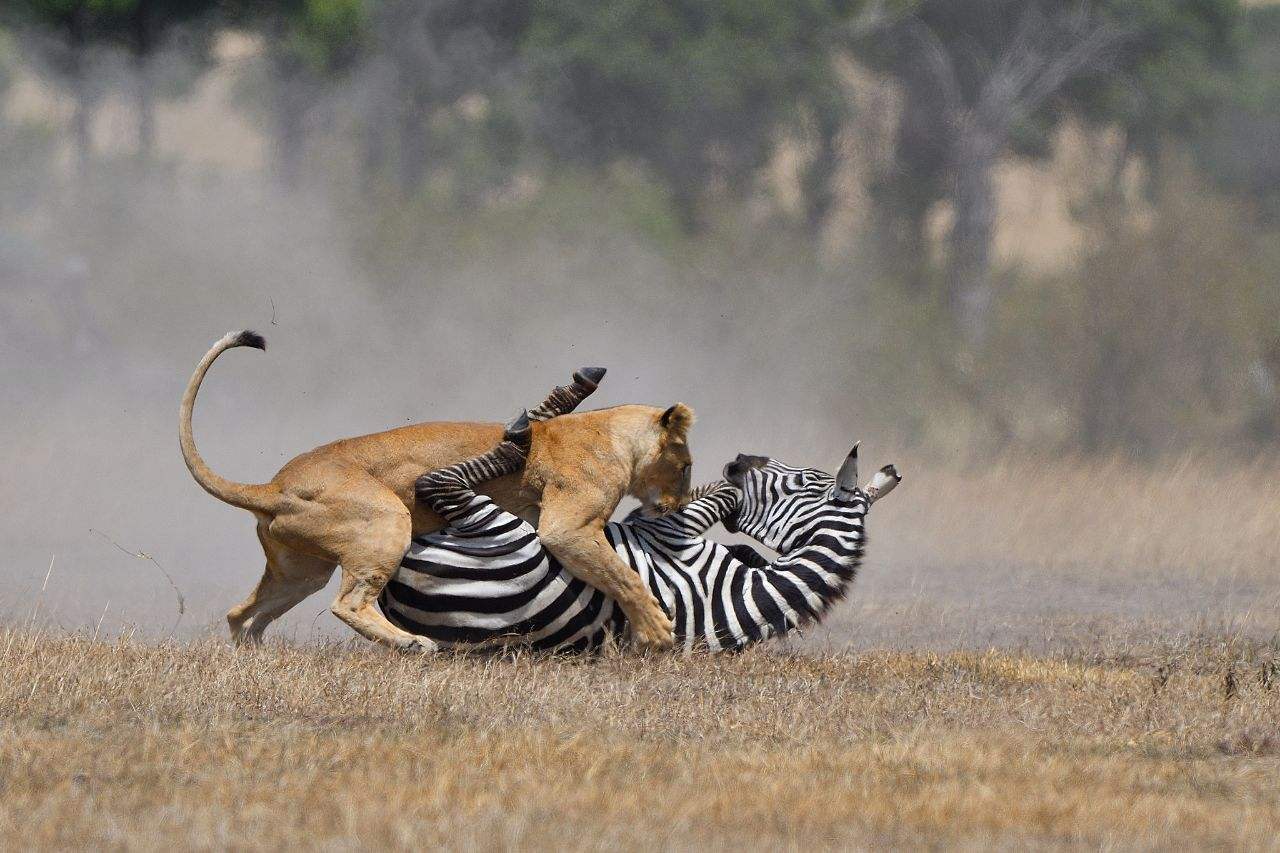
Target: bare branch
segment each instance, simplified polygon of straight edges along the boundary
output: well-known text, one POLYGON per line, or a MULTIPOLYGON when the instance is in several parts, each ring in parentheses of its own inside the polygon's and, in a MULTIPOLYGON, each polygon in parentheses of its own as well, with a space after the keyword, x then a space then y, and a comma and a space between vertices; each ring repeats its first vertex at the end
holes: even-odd
POLYGON ((963 97, 960 89, 959 78, 952 58, 934 31, 919 18, 913 15, 902 22, 903 31, 919 45, 927 69, 938 88, 948 112, 948 120, 953 122, 963 107, 963 97))
POLYGON ((1111 50, 1129 38, 1130 32, 1098 21, 1086 30, 1076 30, 1074 43, 1064 52, 1046 64, 1024 92, 1020 108, 1024 112, 1031 112, 1063 88, 1068 83, 1091 66, 1100 64, 1111 50))
POLYGON ((1087 3, 1083 3, 1053 18, 1046 18, 1035 5, 1028 6, 1019 20, 1012 38, 983 87, 974 110, 974 119, 989 129, 1005 129, 1019 118, 1033 111, 1088 68, 1099 63, 1112 50, 1130 36, 1129 31, 1101 20, 1087 3))
POLYGON ((848 33, 855 38, 859 38, 885 31, 896 23, 896 19, 889 15, 886 9, 884 0, 873 0, 854 16, 848 25, 848 33))
POLYGON ((185 613, 185 598, 171 576, 153 556, 141 551, 132 551, 126 548, 101 531, 94 529, 89 531, 99 536, 122 552, 132 557, 149 561, 156 567, 165 578, 175 593, 177 600, 178 617, 170 631, 175 629, 185 613))

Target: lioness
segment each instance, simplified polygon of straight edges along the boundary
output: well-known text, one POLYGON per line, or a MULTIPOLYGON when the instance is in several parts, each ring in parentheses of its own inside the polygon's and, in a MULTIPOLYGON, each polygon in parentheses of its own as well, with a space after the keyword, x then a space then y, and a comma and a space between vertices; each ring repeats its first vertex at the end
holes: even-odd
MULTIPOLYGON (((240 484, 215 475, 197 452, 191 426, 195 398, 207 370, 222 352, 241 345, 265 350, 265 339, 253 331, 227 333, 202 357, 184 393, 180 410, 180 442, 185 462, 198 484, 218 499, 253 512, 267 563, 263 577, 249 597, 226 614, 233 639, 258 640, 269 623, 327 583, 337 565, 342 567, 341 589, 330 610, 364 637, 406 650, 434 650, 435 643, 391 625, 374 603, 398 567, 412 536, 444 527, 444 519, 415 503, 414 482, 420 474, 481 454, 501 441, 503 426, 496 423, 423 423, 322 445, 289 461, 268 484, 240 484)), ((695 416, 686 405, 678 403, 666 409, 634 404, 569 415, 534 424, 532 448, 525 471, 487 484, 486 490, 502 507, 535 523, 543 545, 575 576, 618 601, 631 624, 633 639, 642 647, 663 648, 672 645, 672 623, 639 578, 614 552, 603 534, 604 526, 624 494, 634 495, 650 510, 669 511, 682 503, 688 491, 691 459, 686 436, 695 416)))

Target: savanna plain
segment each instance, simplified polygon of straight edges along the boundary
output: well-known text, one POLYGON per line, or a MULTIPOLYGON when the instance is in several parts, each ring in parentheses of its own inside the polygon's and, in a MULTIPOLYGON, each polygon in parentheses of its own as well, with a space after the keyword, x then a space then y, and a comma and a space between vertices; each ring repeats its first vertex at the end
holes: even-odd
POLYGON ((301 2, 0 0, 0 616, 0 850, 725 849, 1280 849, 1280 145, 1280 3, 1255 0, 811 2, 320 0, 301 2), (868 555, 850 594, 819 627, 736 655, 400 656, 359 639, 328 613, 337 582, 280 618, 261 647, 233 648, 222 619, 263 570, 251 518, 193 485, 174 445, 175 409, 195 360, 225 331, 262 331, 272 350, 223 356, 203 388, 194 424, 201 451, 221 476, 258 484, 305 448, 414 421, 505 420, 586 364, 610 368, 591 405, 688 403, 696 409, 694 482, 710 480, 740 451, 833 470, 860 439, 865 473, 893 461, 904 483, 870 512, 868 555))
POLYGON ((397 655, 363 643, 283 632, 262 647, 236 649, 219 634, 165 639, 140 629, 109 634, 13 617, 0 633, 0 841, 5 848, 522 848, 939 847, 1274 848, 1280 835, 1280 598, 1276 464, 1265 459, 1215 466, 1188 459, 1140 468, 1125 461, 1032 463, 920 471, 871 515, 871 546, 862 577, 828 624, 796 639, 734 655, 638 655, 615 649, 594 657, 397 655))

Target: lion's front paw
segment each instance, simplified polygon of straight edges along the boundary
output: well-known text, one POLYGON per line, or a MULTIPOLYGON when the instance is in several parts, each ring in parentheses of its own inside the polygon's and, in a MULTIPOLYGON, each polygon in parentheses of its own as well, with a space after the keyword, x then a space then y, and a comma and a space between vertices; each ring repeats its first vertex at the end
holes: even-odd
POLYGON ((429 638, 415 635, 403 645, 399 647, 399 650, 408 654, 432 654, 439 650, 439 645, 429 638))
POLYGON ((663 611, 656 606, 652 606, 646 614, 644 619, 632 623, 632 640, 640 650, 663 650, 673 648, 675 640, 673 624, 663 611))

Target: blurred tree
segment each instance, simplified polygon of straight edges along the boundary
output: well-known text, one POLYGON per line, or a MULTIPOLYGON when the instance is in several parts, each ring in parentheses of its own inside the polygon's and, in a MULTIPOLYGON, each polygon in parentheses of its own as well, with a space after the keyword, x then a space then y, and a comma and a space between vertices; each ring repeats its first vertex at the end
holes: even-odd
POLYGON ((1245 11, 1239 66, 1230 88, 1214 112, 1212 121, 1197 138, 1194 150, 1198 161, 1223 189, 1250 198, 1265 223, 1280 223, 1280 63, 1280 5, 1250 6, 1245 11))
POLYGON ((1072 438, 1088 453, 1124 447, 1148 449, 1174 447, 1194 436, 1208 440, 1215 435, 1233 435, 1251 427, 1247 420, 1275 405, 1257 387, 1273 351, 1275 313, 1259 248, 1260 235, 1249 227, 1241 205, 1202 186, 1205 177, 1188 168, 1170 166, 1161 170, 1159 200, 1150 218, 1137 223, 1120 209, 1096 222, 1091 247, 1062 287, 1037 287, 1022 297, 1040 304, 1023 304, 1021 322, 1035 324, 1037 315, 1049 326, 1033 345, 1046 352, 1052 364, 1044 374, 1060 385, 1054 400, 1074 412, 1072 438))
POLYGON ((89 0, 99 11, 109 38, 124 47, 130 55, 135 87, 134 95, 137 120, 137 151, 144 157, 151 157, 155 146, 155 98, 159 82, 165 92, 181 92, 191 81, 190 77, 180 80, 172 73, 163 81, 156 80, 155 60, 158 53, 181 30, 178 41, 185 60, 197 68, 208 64, 213 28, 194 25, 215 9, 220 0, 89 0))
POLYGON ((998 160, 1012 148, 1016 130, 1080 75, 1098 70, 1127 33, 1087 4, 1069 8, 1054 2, 1011 2, 1007 0, 927 0, 888 12, 878 9, 884 20, 868 19, 860 55, 901 82, 904 89, 904 115, 896 141, 897 167, 879 193, 883 203, 904 220, 911 251, 920 251, 925 218, 934 201, 944 198, 951 202, 954 217, 949 240, 947 295, 959 328, 972 346, 984 340, 991 307, 990 250, 996 217, 993 172, 998 160))
POLYGON ((816 200, 811 216, 825 213, 826 172, 833 171, 834 139, 839 123, 827 38, 848 4, 823 0, 788 0, 778 3, 713 0, 543 0, 537 4, 525 48, 538 83, 551 108, 544 120, 544 138, 552 152, 599 166, 623 156, 641 160, 668 189, 675 212, 688 233, 701 228, 700 196, 714 182, 739 191, 752 171, 764 162, 778 141, 780 126, 794 123, 808 110, 814 117, 820 139, 817 171, 808 178, 816 200))
POLYGON ((1151 196, 1166 184, 1160 178, 1164 152, 1172 141, 1193 138, 1206 130, 1235 85, 1244 13, 1240 0, 1108 0, 1100 4, 1101 12, 1129 32, 1121 49, 1111 57, 1111 72, 1103 76, 1083 76, 1072 82, 1053 106, 1064 113, 1078 115, 1092 125, 1119 130, 1123 138, 1110 171, 1114 190, 1131 158, 1141 158, 1147 174, 1146 190, 1151 196))
MULTIPOLYGON (((54 132, 42 121, 15 117, 0 108, 0 242, 4 242, 4 233, 11 222, 13 214, 22 214, 39 202, 41 188, 46 186, 56 149, 54 132)), ((20 53, 17 40, 0 28, 0 104, 5 103, 8 92, 17 76, 20 53)), ((6 286, 0 281, 0 288, 6 286)))
POLYGON ((1074 114, 1093 122, 1119 126, 1125 134, 1123 158, 1139 153, 1153 159, 1165 134, 1190 129, 1205 114, 1221 87, 1231 53, 1237 0, 1149 0, 1067 4, 1050 0, 911 0, 875 6, 861 18, 856 42, 859 58, 901 83, 905 108, 895 142, 895 166, 873 189, 899 243, 899 253, 913 259, 921 258, 926 217, 936 201, 948 200, 953 210, 945 288, 958 327, 971 346, 984 341, 991 313, 990 251, 996 220, 993 168, 1007 153, 1046 156, 1051 132, 1064 117, 1074 114))
POLYGON ((78 171, 83 177, 92 154, 91 119, 99 92, 91 84, 89 73, 89 53, 94 42, 103 36, 102 17, 94 0, 13 0, 0 8, 3 22, 20 29, 23 33, 22 43, 36 66, 50 79, 70 92, 74 105, 71 121, 71 133, 78 171))
POLYGON ((287 188, 299 184, 305 154, 308 116, 319 102, 324 89, 350 74, 364 55, 369 36, 370 3, 363 0, 277 0, 271 3, 261 3, 254 0, 224 0, 222 6, 230 23, 258 30, 264 38, 268 60, 268 73, 255 80, 254 94, 263 93, 272 119, 276 176, 287 188))
POLYGON ((380 171, 388 147, 385 128, 395 128, 397 161, 396 179, 401 195, 410 196, 421 188, 430 158, 429 129, 435 111, 457 104, 465 96, 476 96, 475 111, 490 113, 494 83, 516 62, 516 48, 529 20, 529 0, 381 0, 370 12, 370 61, 364 70, 367 95, 365 169, 368 176, 380 171))
MULTIPOLYGON (((39 54, 39 65, 71 90, 76 105, 71 123, 78 161, 83 169, 91 153, 90 124, 96 93, 90 81, 89 63, 94 49, 112 45, 125 48, 131 57, 137 125, 137 151, 147 157, 154 151, 155 133, 154 99, 157 86, 153 67, 155 56, 179 25, 189 25, 215 8, 219 0, 12 0, 7 13, 13 22, 38 30, 27 43, 39 54)), ((182 48, 186 59, 198 66, 207 61, 211 30, 184 26, 182 48)), ((172 74, 165 82, 167 91, 182 90, 172 74)))

